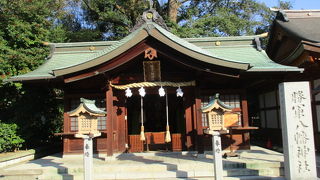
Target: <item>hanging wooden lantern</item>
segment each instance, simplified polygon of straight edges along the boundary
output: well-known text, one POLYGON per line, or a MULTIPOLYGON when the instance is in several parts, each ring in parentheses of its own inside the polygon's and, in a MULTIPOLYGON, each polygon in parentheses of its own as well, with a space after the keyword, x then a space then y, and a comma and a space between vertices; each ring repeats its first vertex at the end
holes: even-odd
POLYGON ((95 102, 94 100, 89 100, 82 98, 80 98, 80 105, 74 110, 68 113, 70 117, 76 117, 78 121, 78 130, 77 134, 99 134, 98 127, 98 117, 101 116, 105 116, 107 112, 100 110, 100 109, 96 107, 95 102))

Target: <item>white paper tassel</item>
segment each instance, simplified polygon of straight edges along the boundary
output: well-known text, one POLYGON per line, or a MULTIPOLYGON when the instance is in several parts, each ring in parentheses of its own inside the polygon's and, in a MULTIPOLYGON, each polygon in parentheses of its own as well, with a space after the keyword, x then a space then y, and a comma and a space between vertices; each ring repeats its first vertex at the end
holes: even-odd
POLYGON ((167 143, 171 142, 171 137, 169 128, 169 124, 168 126, 167 124, 166 129, 165 142, 167 143))
POLYGON ((158 91, 159 91, 160 98, 161 97, 165 96, 165 91, 163 87, 161 86, 158 91))
POLYGON ((184 94, 181 88, 180 87, 176 90, 177 94, 177 97, 183 97, 183 93, 184 94))
POLYGON ((145 89, 142 87, 138 90, 141 97, 144 97, 146 94, 145 89))
POLYGON ((146 140, 144 132, 144 126, 143 125, 141 126, 140 139, 141 141, 145 141, 146 140))
POLYGON ((132 92, 130 88, 127 88, 125 91, 125 96, 129 98, 130 97, 132 96, 132 92))

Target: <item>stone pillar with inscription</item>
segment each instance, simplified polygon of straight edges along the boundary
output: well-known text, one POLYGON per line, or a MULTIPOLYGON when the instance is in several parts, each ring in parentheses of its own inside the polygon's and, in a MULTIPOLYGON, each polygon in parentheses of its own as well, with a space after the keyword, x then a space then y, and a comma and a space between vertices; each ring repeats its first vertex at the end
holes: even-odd
POLYGON ((221 140, 220 133, 216 131, 215 130, 212 134, 212 142, 213 150, 214 162, 214 166, 215 180, 222 180, 223 178, 223 168, 222 157, 222 153, 221 140))
POLYGON ((310 95, 310 91, 309 82, 286 82, 279 84, 279 93, 281 113, 282 134, 283 140, 285 175, 286 179, 291 180, 310 180, 317 179, 315 153, 313 131, 310 95))

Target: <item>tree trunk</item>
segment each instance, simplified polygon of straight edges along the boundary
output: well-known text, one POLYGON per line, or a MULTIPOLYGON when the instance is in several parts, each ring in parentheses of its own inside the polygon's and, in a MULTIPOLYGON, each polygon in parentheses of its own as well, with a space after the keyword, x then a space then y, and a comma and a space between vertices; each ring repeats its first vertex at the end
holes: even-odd
POLYGON ((180 7, 181 3, 180 4, 179 0, 168 0, 168 16, 170 21, 176 23, 177 23, 177 19, 178 9, 180 7))

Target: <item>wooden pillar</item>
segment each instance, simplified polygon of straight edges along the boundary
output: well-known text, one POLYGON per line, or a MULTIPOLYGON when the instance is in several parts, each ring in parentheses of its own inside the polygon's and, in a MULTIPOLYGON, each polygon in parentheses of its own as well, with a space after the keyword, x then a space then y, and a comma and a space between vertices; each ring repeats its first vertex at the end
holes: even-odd
POLYGON ((118 109, 116 112, 118 124, 117 134, 118 140, 118 151, 123 152, 126 150, 125 143, 126 145, 126 129, 125 110, 126 112, 125 105, 125 98, 124 93, 123 95, 121 91, 121 95, 119 95, 118 100, 119 100, 116 108, 118 109))
MULTIPOLYGON (((69 133, 70 131, 70 119, 68 113, 67 113, 70 109, 70 99, 66 98, 66 94, 65 92, 64 99, 64 111, 63 118, 64 116, 63 127, 63 132, 65 133, 69 133)), ((64 136, 63 137, 63 153, 68 153, 70 150, 70 145, 69 141, 70 142, 68 137, 64 136)))
POLYGON ((185 114, 186 128, 186 136, 185 141, 186 149, 189 150, 193 150, 194 148, 194 133, 193 126, 194 128, 193 118, 193 100, 194 98, 192 94, 191 95, 192 91, 188 91, 185 96, 184 99, 185 114))
POLYGON ((113 101, 112 106, 113 104, 112 117, 112 146, 113 152, 119 151, 118 150, 118 145, 119 141, 118 136, 119 138, 118 129, 118 123, 117 119, 118 119, 117 115, 118 101, 117 97, 115 95, 113 91, 113 95, 112 99, 113 101), (114 103, 117 102, 116 104, 114 103))
MULTIPOLYGON (((247 95, 245 91, 241 93, 241 100, 242 116, 242 126, 244 127, 248 127, 249 125, 248 110, 247 95)), ((249 132, 245 132, 243 135, 243 141, 244 147, 245 149, 249 149, 250 147, 250 134, 249 132)))
POLYGON ((107 90, 106 93, 106 101, 107 119, 107 156, 112 156, 113 154, 113 91, 111 86, 109 85, 107 90))
POLYGON ((204 152, 203 139, 203 135, 202 118, 201 102, 200 89, 196 87, 195 88, 195 116, 194 118, 196 126, 196 134, 197 142, 196 140, 197 145, 196 146, 197 150, 199 153, 203 153, 204 152))

